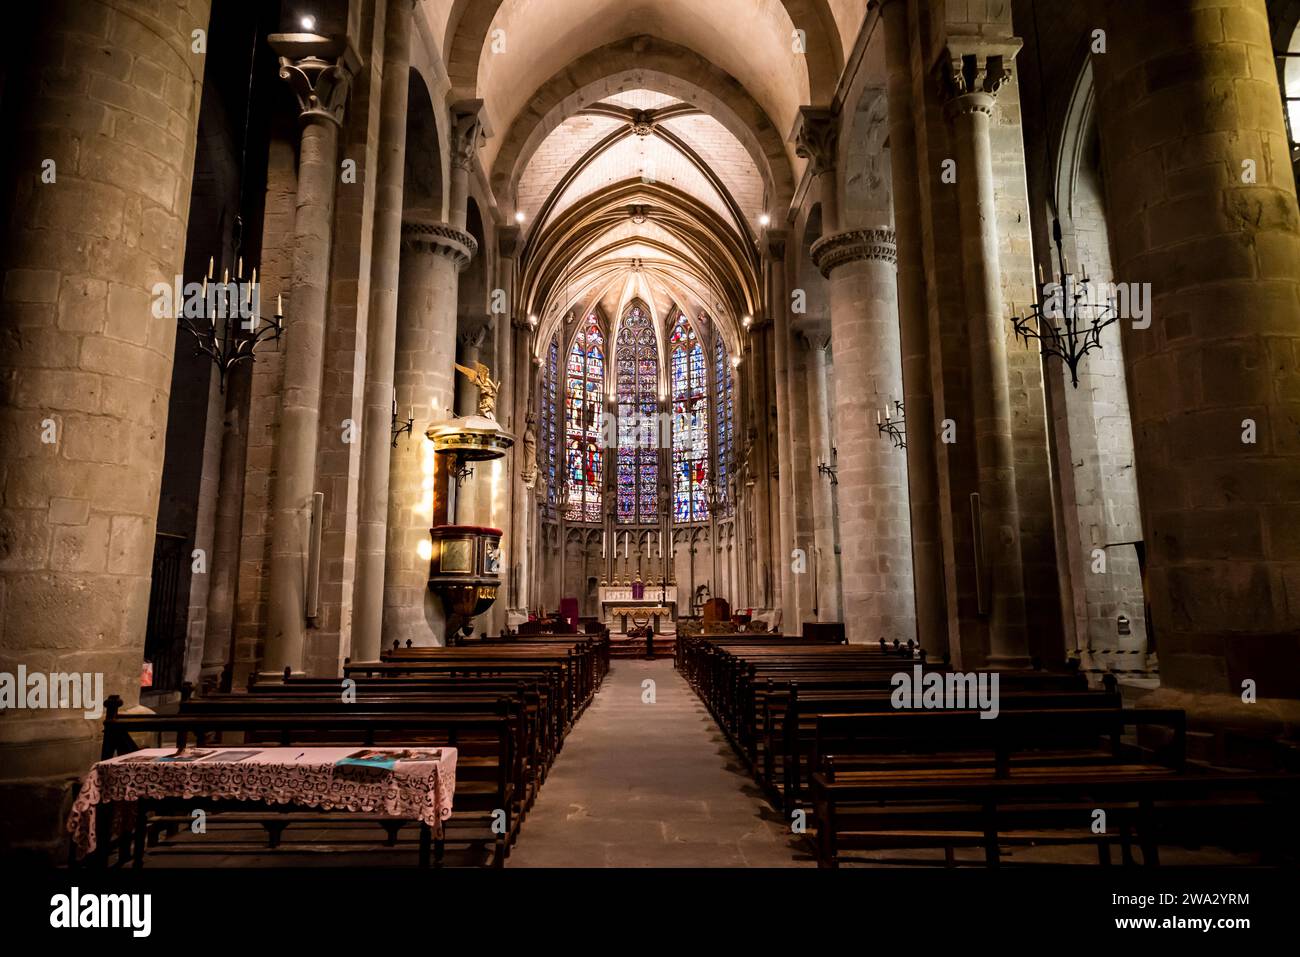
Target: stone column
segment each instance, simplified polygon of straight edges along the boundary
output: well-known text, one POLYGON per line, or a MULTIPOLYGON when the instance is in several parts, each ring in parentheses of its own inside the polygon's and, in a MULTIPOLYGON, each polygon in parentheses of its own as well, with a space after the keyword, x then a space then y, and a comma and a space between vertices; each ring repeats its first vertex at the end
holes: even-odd
POLYGON ((461 104, 455 107, 448 223, 409 219, 403 223, 394 381, 399 409, 407 407, 415 409, 415 434, 410 443, 401 443, 391 452, 382 644, 388 647, 394 640, 427 646, 445 642, 445 616, 440 599, 427 589, 431 546, 429 531, 433 516, 434 452, 424 431, 450 414, 455 393, 453 358, 455 354, 458 277, 477 251, 477 241, 464 230, 468 197, 468 176, 482 139, 481 104, 461 104))
MULTIPOLYGON (((380 110, 379 146, 366 353, 366 372, 362 434, 362 468, 358 498, 358 539, 351 654, 354 660, 375 660, 381 649, 392 413, 395 394, 394 374, 404 186, 412 0, 387 0, 380 110)), ((398 409, 398 420, 404 424, 409 407, 398 409)), ((415 443, 419 436, 410 434, 398 440, 415 443)))
MULTIPOLYGON (((463 333, 458 337, 457 362, 466 368, 475 369, 481 360, 481 349, 486 337, 486 326, 480 325, 463 333)), ((476 414, 479 392, 478 386, 466 376, 457 373, 456 380, 456 411, 458 415, 466 416, 476 414)))
POLYGON ((791 555, 795 547, 795 483, 790 393, 790 363, 791 341, 790 314, 786 304, 785 257, 785 233, 769 233, 769 253, 771 257, 769 276, 769 301, 774 304, 773 319, 773 365, 777 419, 777 440, 776 457, 779 468, 776 537, 777 543, 774 571, 774 582, 779 582, 780 592, 775 601, 781 610, 782 631, 787 634, 798 634, 799 614, 791 555))
POLYGON ((836 399, 835 403, 843 608, 847 635, 851 642, 873 642, 881 638, 904 641, 916 638, 906 456, 877 430, 878 418, 900 394, 902 374, 898 324, 894 233, 887 229, 865 229, 827 235, 813 244, 810 255, 829 283, 832 340, 835 351, 836 399))
POLYGON ((231 660, 236 595, 239 571, 239 551, 247 460, 249 415, 252 381, 252 367, 247 363, 240 363, 227 375, 217 497, 215 508, 213 551, 210 562, 211 578, 207 601, 207 614, 199 684, 206 690, 229 689, 230 675, 225 671, 231 660))
POLYGON ((533 527, 537 510, 536 497, 543 483, 539 444, 546 438, 537 434, 536 415, 529 401, 531 374, 537 368, 529 358, 530 329, 526 322, 513 319, 511 323, 515 376, 510 385, 514 395, 514 421, 523 425, 523 434, 519 440, 521 445, 531 429, 536 452, 529 472, 523 449, 519 447, 516 459, 518 467, 514 469, 510 558, 512 571, 511 579, 510 608, 525 616, 533 600, 533 591, 530 587, 534 558, 529 542, 529 529, 533 527))
POLYGON ((828 427, 831 413, 827 382, 827 349, 830 343, 828 330, 810 329, 805 337, 808 354, 810 404, 809 421, 810 447, 809 476, 811 484, 814 537, 816 552, 815 572, 817 583, 818 621, 842 621, 839 571, 835 553, 835 521, 832 489, 829 476, 823 475, 818 468, 819 463, 831 463, 833 458, 828 427))
POLYGON ((409 220, 403 223, 394 378, 399 409, 413 408, 415 421, 412 439, 391 448, 382 646, 389 647, 394 640, 422 645, 440 644, 445 618, 439 597, 428 590, 430 547, 429 529, 433 518, 434 447, 424 434, 431 424, 448 418, 454 391, 452 358, 454 354, 458 271, 467 266, 478 245, 471 235, 446 224, 409 220))
MULTIPOLYGON (((5 80, 8 145, 4 155, 7 218, 0 311, 0 569, 0 672, 85 674, 104 696, 118 693, 129 707, 138 703, 176 326, 175 309, 156 315, 155 286, 172 288, 182 270, 204 62, 191 48, 191 31, 209 26, 209 0, 181 0, 164 8, 128 0, 85 0, 33 7, 33 31, 10 48, 5 80)), ((91 700, 81 707, 5 710, 0 723, 0 856, 55 859, 66 850, 70 784, 97 759, 101 715, 91 700)))
POLYGON ((936 443, 938 431, 934 405, 923 252, 923 228, 917 172, 918 164, 906 2, 884 0, 880 4, 884 30, 888 86, 889 137, 895 229, 898 253, 897 274, 903 389, 907 427, 907 457, 914 585, 918 642, 937 659, 949 648, 949 641, 936 443))
POLYGON ((952 40, 949 47, 947 113, 954 126, 963 270, 971 350, 971 386, 975 420, 971 428, 976 446, 982 534, 990 665, 1022 665, 1028 663, 1024 589, 1006 342, 1013 331, 1003 304, 990 131, 995 95, 1009 75, 1008 68, 1019 44, 952 40))
POLYGON ((796 624, 799 630, 791 633, 800 635, 803 622, 816 620, 814 613, 818 592, 814 510, 813 504, 815 465, 811 441, 811 381, 809 373, 810 345, 801 328, 792 332, 789 340, 788 383, 789 423, 783 430, 790 432, 791 465, 793 509, 793 548, 798 550, 800 557, 791 577, 795 590, 796 624))
POLYGON ((1300 297, 1300 220, 1264 0, 1228 0, 1197 6, 1129 0, 1097 4, 1105 16, 1110 52, 1094 57, 1116 283, 1150 283, 1150 327, 1120 320, 1130 397, 1145 546, 1153 644, 1159 655, 1162 689, 1151 698, 1244 727, 1266 722, 1274 729, 1300 720, 1300 683, 1296 681, 1300 628, 1300 297), (1258 704, 1242 704, 1242 681, 1255 680, 1258 704))
POLYGON ((350 81, 357 68, 356 58, 345 39, 312 38, 309 43, 296 34, 271 36, 272 47, 280 54, 280 76, 289 82, 300 106, 301 133, 291 279, 283 332, 284 368, 272 504, 268 585, 268 622, 261 674, 273 679, 287 667, 300 672, 307 625, 305 608, 316 456, 319 427, 327 303, 336 187, 339 178, 338 141, 350 81), (328 53, 315 47, 328 43, 328 53))
POLYGON ((771 394, 767 386, 767 333, 771 323, 766 317, 755 317, 749 336, 748 357, 741 367, 748 370, 746 391, 750 398, 753 459, 751 474, 755 482, 752 495, 754 519, 753 568, 754 580, 751 584, 751 602, 757 608, 771 608, 772 547, 770 526, 771 504, 769 429, 771 394))

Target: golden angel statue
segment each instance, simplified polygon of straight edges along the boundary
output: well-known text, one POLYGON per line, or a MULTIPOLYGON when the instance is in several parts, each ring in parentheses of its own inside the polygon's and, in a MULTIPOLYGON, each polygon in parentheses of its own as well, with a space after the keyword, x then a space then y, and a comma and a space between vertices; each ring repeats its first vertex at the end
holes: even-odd
POLYGON ((495 382, 491 379, 489 367, 481 362, 476 364, 477 369, 471 369, 458 363, 454 363, 456 369, 479 387, 479 396, 477 410, 478 415, 495 420, 494 412, 500 381, 495 382))

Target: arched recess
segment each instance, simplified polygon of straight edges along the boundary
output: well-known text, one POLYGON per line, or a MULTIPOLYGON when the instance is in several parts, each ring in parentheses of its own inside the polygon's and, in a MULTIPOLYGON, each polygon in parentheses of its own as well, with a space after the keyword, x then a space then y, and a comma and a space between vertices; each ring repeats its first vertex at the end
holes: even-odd
POLYGON ((528 161, 546 136, 568 117, 624 89, 643 88, 689 101, 714 117, 745 146, 762 175, 773 211, 787 208, 794 191, 792 144, 787 144, 768 115, 739 82, 690 49, 655 37, 635 37, 604 46, 580 57, 541 86, 528 101, 528 108, 514 117, 492 164, 492 183, 499 200, 513 205, 519 178, 528 161))
POLYGON ((444 185, 441 144, 436 116, 425 79, 417 70, 411 69, 409 75, 406 144, 404 163, 403 207, 405 215, 436 221, 442 218, 444 185))
MULTIPOLYGON (((1059 473, 1059 491, 1070 600, 1074 634, 1085 667, 1141 672, 1146 662, 1138 656, 1148 650, 1145 608, 1137 544, 1142 536, 1128 394, 1119 325, 1114 323, 1102 333, 1102 350, 1090 352, 1080 365, 1078 389, 1071 387, 1068 370, 1055 358, 1045 362, 1045 378, 1059 473)), ((1046 211, 1049 224, 1054 212, 1059 216, 1063 250, 1076 274, 1085 267, 1095 290, 1112 281, 1111 247, 1096 120, 1091 62, 1085 56, 1063 117, 1052 163, 1054 209, 1046 211)))
POLYGON ((485 239, 485 224, 477 201, 472 196, 467 199, 466 230, 478 243, 478 252, 460 274, 457 286, 458 298, 458 323, 460 332, 467 332, 473 327, 483 324, 488 317, 489 279, 489 264, 485 239))

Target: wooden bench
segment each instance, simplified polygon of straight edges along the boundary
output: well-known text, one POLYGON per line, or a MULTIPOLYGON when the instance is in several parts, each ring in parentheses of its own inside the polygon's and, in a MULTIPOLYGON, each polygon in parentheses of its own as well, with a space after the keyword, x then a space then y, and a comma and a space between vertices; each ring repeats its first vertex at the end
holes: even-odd
POLYGON ((1157 865, 1159 843, 1176 833, 1170 826, 1187 813, 1199 814, 1197 834, 1216 831, 1205 819, 1215 800, 1229 801, 1241 812, 1277 811, 1297 795, 1300 776, 1189 772, 1184 759, 1185 727, 1181 710, 1061 709, 1008 711, 989 721, 973 711, 900 711, 820 716, 811 784, 820 867, 837 867, 844 851, 889 848, 943 847, 950 865, 955 846, 982 846, 986 866, 998 867, 1003 843, 1096 844, 1101 862, 1109 864, 1109 844, 1119 838, 1127 864, 1133 840, 1142 848, 1144 864, 1157 865), (1122 740, 1127 729, 1164 731, 1155 749, 1141 749, 1122 740), (1107 813, 1104 832, 1092 832, 1094 810, 1107 813))

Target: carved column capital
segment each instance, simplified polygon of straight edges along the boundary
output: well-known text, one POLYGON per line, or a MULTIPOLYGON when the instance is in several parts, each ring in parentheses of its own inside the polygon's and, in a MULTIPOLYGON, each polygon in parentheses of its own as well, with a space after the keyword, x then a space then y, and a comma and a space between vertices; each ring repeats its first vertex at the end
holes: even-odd
POLYGON ((486 338, 487 330, 487 324, 481 324, 461 333, 458 337, 458 343, 462 348, 477 350, 481 348, 486 338))
POLYGON ((522 229, 516 225, 498 227, 497 231, 498 241, 498 253, 501 260, 511 260, 517 257, 522 248, 522 229))
POLYGON ((313 34, 273 34, 267 40, 279 57, 279 76, 288 82, 299 103, 300 119, 305 123, 322 119, 341 127, 352 78, 360 68, 360 61, 346 37, 326 37, 313 34))
POLYGON ((836 268, 846 263, 864 260, 882 261, 894 265, 897 261, 897 248, 894 230, 885 228, 851 230, 823 237, 814 243, 810 250, 811 258, 824 277, 828 278, 836 268))
POLYGON ((402 224, 401 235, 403 248, 441 256, 454 262, 458 270, 465 269, 478 250, 477 240, 470 234, 446 223, 405 219, 402 224))
POLYGON ((1012 76, 1011 65, 1022 44, 1018 38, 992 39, 980 37, 953 36, 948 39, 944 56, 939 63, 941 91, 949 100, 948 108, 950 112, 984 112, 991 113, 993 98, 1012 76))
POLYGON ((794 330, 796 343, 809 352, 823 351, 829 347, 831 342, 831 331, 829 322, 816 320, 802 324, 794 330))
POLYGON ((839 130, 838 116, 832 110, 805 106, 800 109, 791 138, 795 145, 796 155, 809 160, 809 171, 812 176, 817 176, 835 169, 839 130))
POLYGON ((785 259, 788 234, 786 230, 769 228, 764 237, 766 245, 764 252, 773 263, 784 263, 785 259))
POLYGON ((478 152, 489 134, 482 100, 468 100, 457 103, 452 109, 452 117, 453 121, 450 141, 451 166, 466 171, 472 171, 477 160, 478 152))

